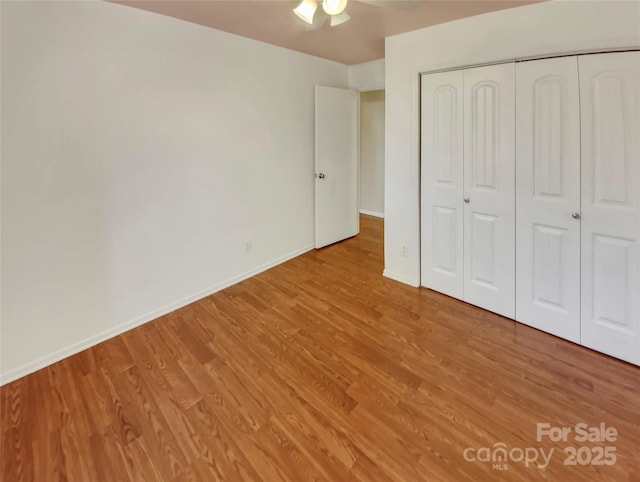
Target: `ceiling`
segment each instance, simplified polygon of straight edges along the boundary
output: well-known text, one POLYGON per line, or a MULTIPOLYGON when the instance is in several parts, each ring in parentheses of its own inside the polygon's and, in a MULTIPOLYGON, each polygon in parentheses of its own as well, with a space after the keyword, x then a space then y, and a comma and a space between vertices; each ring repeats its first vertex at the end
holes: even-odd
POLYGON ((383 4, 393 4, 396 8, 375 6, 355 0, 349 0, 346 11, 351 17, 350 21, 335 27, 329 27, 327 23, 317 30, 309 30, 307 25, 294 14, 292 10, 300 0, 111 0, 117 3, 177 18, 198 24, 350 65, 383 58, 385 37, 474 15, 531 4, 542 0, 437 0, 377 0, 383 4))

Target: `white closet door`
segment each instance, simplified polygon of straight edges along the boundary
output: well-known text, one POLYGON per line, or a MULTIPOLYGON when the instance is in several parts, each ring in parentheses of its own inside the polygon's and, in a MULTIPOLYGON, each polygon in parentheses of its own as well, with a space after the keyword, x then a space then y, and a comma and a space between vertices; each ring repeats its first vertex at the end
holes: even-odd
POLYGON ((464 217, 464 300, 507 317, 515 318, 515 155, 514 149, 515 123, 514 63, 464 70, 464 196, 465 200, 464 217))
POLYGON ((580 343, 580 126, 578 69, 576 56, 519 63, 516 67, 516 297, 516 320, 574 342, 580 343))
POLYGON ((463 251, 462 212, 463 184, 462 180, 463 122, 463 71, 453 71, 422 76, 422 156, 421 180, 422 192, 421 280, 424 286, 461 299, 463 298, 463 251))
POLYGON ((640 52, 628 52, 580 56, 579 63, 581 106, 582 170, 582 304, 581 339, 583 345, 640 365, 640 247, 639 243, 640 229, 640 52))

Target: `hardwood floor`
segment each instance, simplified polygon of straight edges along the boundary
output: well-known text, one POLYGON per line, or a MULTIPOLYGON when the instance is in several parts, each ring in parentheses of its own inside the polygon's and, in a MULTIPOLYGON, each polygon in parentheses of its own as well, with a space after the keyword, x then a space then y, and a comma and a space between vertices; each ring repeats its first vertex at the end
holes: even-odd
POLYGON ((258 480, 271 481, 483 481, 487 480, 640 481, 640 369, 428 290, 412 288, 382 277, 382 220, 363 216, 360 236, 303 256, 0 388, 2 434, 1 460, 3 481, 176 481, 258 480), (574 427, 579 422, 616 428, 617 440, 605 443, 576 441, 574 429, 565 441, 536 440, 538 422, 557 427, 574 427), (604 461, 598 447, 615 446, 615 465, 565 465, 565 447, 579 448, 578 461, 604 461), (503 443, 510 452, 505 471, 488 462, 465 460, 465 455, 481 459, 503 443), (521 448, 531 457, 555 449, 545 470, 518 460, 521 448))

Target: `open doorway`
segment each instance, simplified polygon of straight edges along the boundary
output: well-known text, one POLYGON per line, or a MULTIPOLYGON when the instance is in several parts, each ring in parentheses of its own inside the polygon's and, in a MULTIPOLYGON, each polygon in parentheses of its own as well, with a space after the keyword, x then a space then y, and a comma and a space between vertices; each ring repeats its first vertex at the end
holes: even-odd
POLYGON ((384 184, 385 162, 385 90, 380 90, 360 92, 359 133, 360 184, 359 201, 361 237, 373 257, 379 260, 381 266, 377 269, 383 270, 384 222, 384 184))
POLYGON ((360 214, 384 218, 384 173, 385 151, 385 90, 375 90, 360 93, 360 214))
POLYGON ((365 223, 374 227, 383 246, 384 191, 385 111, 385 90, 358 91, 324 86, 316 86, 315 143, 316 156, 315 223, 315 248, 319 249, 357 235, 365 223))

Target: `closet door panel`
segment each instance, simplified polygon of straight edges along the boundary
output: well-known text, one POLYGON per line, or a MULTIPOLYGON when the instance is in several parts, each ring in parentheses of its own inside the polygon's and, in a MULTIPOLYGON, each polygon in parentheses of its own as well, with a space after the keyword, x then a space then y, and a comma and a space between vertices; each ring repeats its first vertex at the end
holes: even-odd
POLYGON ((514 144, 515 130, 514 64, 505 64, 464 70, 464 199, 464 300, 468 302, 511 318, 515 316, 515 229, 514 144))
POLYGON ((582 178, 582 305, 581 338, 584 345, 640 365, 640 144, 640 52, 625 52, 580 56, 579 61, 581 104, 582 178))
POLYGON ((422 194, 421 279, 424 286, 458 298, 463 298, 462 199, 463 195, 462 167, 463 103, 462 99, 463 85, 463 71, 453 71, 422 76, 422 154, 421 178, 422 194))
POLYGON ((516 67, 516 320, 574 342, 580 342, 580 220, 578 216, 580 211, 580 125, 578 69, 576 56, 519 63, 516 67))

